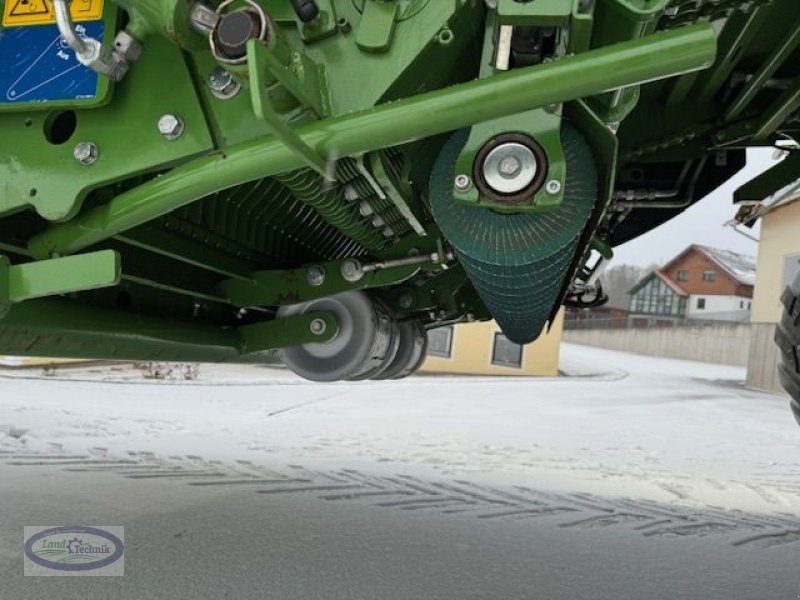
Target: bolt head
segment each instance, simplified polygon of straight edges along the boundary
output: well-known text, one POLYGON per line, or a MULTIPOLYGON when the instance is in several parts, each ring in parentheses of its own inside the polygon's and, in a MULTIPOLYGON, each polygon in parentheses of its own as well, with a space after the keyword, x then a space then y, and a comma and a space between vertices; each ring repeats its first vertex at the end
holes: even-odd
POLYGON ((468 175, 460 174, 455 177, 454 184, 455 189, 459 191, 465 191, 469 190, 472 186, 472 180, 468 175))
POLYGON ((311 332, 315 335, 321 335, 327 330, 327 326, 324 320, 319 318, 311 321, 309 328, 311 332))
POLYGON ((169 140, 174 140, 181 136, 184 130, 184 125, 182 120, 177 115, 171 114, 166 114, 161 116, 158 122, 158 130, 162 136, 169 140))
POLYGON ((216 67, 210 73, 208 79, 208 85, 209 89, 214 96, 219 99, 224 100, 230 99, 238 95, 242 87, 239 81, 229 72, 221 67, 216 67))
POLYGON ((324 269, 320 266, 315 266, 310 267, 307 271, 306 277, 308 284, 314 287, 319 287, 324 283, 325 279, 325 273, 324 269))
POLYGON ((364 275, 361 264, 357 259, 347 259, 342 262, 341 269, 341 274, 344 280, 351 283, 356 282, 363 278, 364 275))
POLYGON ((73 153, 74 159, 86 166, 93 164, 99 159, 99 148, 94 142, 79 142, 74 148, 73 153))
POLYGON ((551 180, 546 183, 545 189, 548 194, 553 195, 560 193, 562 186, 560 181, 556 180, 551 180))
POLYGON ((518 175, 522 169, 522 163, 516 156, 507 156, 499 162, 497 169, 498 174, 507 179, 511 179, 518 175))

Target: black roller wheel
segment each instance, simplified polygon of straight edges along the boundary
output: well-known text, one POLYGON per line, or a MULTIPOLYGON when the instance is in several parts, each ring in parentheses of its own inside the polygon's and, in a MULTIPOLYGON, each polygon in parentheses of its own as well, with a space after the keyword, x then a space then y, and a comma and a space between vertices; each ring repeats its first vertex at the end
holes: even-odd
POLYGON ((377 375, 372 378, 376 380, 401 379, 410 376, 420 368, 426 356, 427 350, 427 338, 424 328, 419 321, 399 323, 398 350, 393 360, 377 375))
POLYGON ((392 359, 391 352, 394 347, 396 322, 390 310, 381 302, 360 291, 344 293, 299 304, 283 307, 277 312, 279 318, 316 311, 329 311, 336 317, 338 328, 337 334, 328 342, 307 344, 281 349, 279 354, 285 365, 299 376, 314 381, 327 382, 348 379, 359 379, 366 378, 377 372, 392 359))

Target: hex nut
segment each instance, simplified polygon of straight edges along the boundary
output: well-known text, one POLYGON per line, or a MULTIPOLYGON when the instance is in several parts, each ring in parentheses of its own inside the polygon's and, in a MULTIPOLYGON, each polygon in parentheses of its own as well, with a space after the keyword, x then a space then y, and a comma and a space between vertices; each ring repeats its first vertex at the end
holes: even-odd
POLYGON ((94 164, 99 158, 99 148, 94 142, 80 142, 74 147, 73 156, 80 164, 87 166, 94 164))

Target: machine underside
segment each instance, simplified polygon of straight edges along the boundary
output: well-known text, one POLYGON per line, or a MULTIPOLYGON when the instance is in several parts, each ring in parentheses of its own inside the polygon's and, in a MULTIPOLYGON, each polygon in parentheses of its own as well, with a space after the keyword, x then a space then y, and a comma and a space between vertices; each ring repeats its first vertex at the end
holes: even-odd
MULTIPOLYGON (((295 372, 315 380, 398 378, 414 372, 424 356, 426 328, 494 318, 513 343, 532 342, 552 323, 561 306, 602 303, 597 276, 616 246, 655 228, 713 191, 744 167, 747 146, 776 146, 792 151, 800 129, 800 2, 787 0, 238 0, 198 2, 183 0, 41 0, 37 2, 0 1, 0 338, 0 354, 185 361, 274 361, 276 349, 295 372)), ((756 203, 799 177, 794 155, 736 192, 737 203, 756 203)))

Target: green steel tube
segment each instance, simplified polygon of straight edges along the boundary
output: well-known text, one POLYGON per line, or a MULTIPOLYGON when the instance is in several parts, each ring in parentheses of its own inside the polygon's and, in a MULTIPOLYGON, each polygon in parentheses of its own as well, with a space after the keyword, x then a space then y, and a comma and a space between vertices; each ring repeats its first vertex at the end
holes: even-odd
MULTIPOLYGON (((520 69, 381 105, 371 109, 303 125, 296 130, 301 139, 325 157, 333 159, 376 150, 455 130, 481 122, 561 102, 573 100, 706 68, 715 62, 716 37, 710 24, 700 24, 613 45, 567 57, 542 65, 520 69)), ((72 221, 55 225, 31 240, 28 246, 35 257, 44 258, 53 254, 69 254, 154 219, 205 196, 245 182, 306 167, 304 159, 274 137, 266 137, 235 145, 223 152, 196 159, 117 197, 105 205, 89 210, 72 221)))

